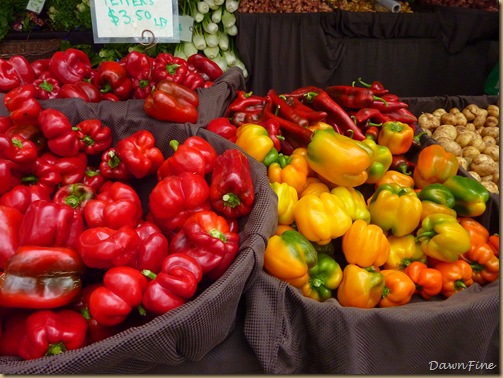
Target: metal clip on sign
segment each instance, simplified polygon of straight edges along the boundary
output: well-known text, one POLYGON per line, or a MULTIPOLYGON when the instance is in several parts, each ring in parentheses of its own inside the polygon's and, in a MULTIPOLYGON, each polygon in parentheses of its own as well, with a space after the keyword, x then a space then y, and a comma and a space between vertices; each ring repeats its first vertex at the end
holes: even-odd
MULTIPOLYGON (((147 54, 147 50, 148 50, 154 47, 157 43, 155 35, 151 30, 147 29, 143 30, 143 31, 141 35, 142 39, 140 43, 143 46, 145 46, 144 53, 147 54)), ((152 63, 151 59, 148 59, 149 65, 149 79, 151 78, 152 68, 152 63)))

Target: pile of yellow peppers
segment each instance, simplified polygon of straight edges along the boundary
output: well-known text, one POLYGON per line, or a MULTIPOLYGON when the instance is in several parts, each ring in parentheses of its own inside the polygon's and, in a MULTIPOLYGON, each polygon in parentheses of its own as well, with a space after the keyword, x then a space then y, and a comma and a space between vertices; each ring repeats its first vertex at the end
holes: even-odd
POLYGON ((459 166, 457 158, 436 143, 420 150, 413 174, 409 175, 390 169, 391 153, 373 140, 358 141, 339 134, 330 129, 320 129, 315 131, 309 145, 295 149, 289 156, 280 155, 266 167, 271 187, 278 197, 278 228, 276 234, 270 237, 264 255, 264 269, 270 274, 296 287, 306 296, 318 301, 335 299, 343 306, 365 308, 398 306, 408 304, 414 296, 425 299, 441 296, 446 298, 470 286, 475 282, 483 285, 499 278, 499 235, 492 235, 473 218, 484 213, 489 196, 487 190, 475 180, 457 175, 459 166), (370 188, 371 195, 364 196, 363 191, 370 188))

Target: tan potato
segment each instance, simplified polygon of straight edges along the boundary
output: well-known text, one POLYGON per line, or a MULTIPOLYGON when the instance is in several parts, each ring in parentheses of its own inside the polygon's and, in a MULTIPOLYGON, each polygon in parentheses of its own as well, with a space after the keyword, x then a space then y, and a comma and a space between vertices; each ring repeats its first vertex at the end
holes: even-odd
POLYGON ((437 137, 444 136, 452 140, 455 140, 458 134, 456 127, 452 125, 443 124, 439 126, 438 126, 433 133, 432 136, 435 140, 437 137))
POLYGON ((496 140, 493 136, 487 135, 483 137, 482 138, 486 146, 495 145, 497 145, 496 140))
POLYGON ((481 181, 480 179, 481 183, 483 181, 493 181, 493 175, 489 175, 481 177, 481 181))
POLYGON ((484 154, 479 154, 473 158, 470 167, 471 170, 476 172, 482 177, 487 175, 494 174, 494 172, 498 171, 499 167, 497 163, 488 155, 484 154))
POLYGON ((472 146, 467 146, 462 149, 462 153, 461 156, 465 158, 469 158, 470 159, 470 163, 473 158, 481 153, 476 147, 472 146))
POLYGON ((454 125, 454 127, 457 123, 457 120, 455 115, 450 113, 445 113, 441 115, 440 119, 440 123, 443 124, 450 125, 454 125))
POLYGON ((427 130, 435 130, 439 125, 440 127, 440 123, 439 119, 432 114, 430 113, 422 113, 418 118, 418 124, 422 129, 427 130))
POLYGON ((486 120, 487 117, 484 115, 479 114, 479 115, 476 116, 474 120, 473 118, 472 124, 473 123, 476 129, 484 127, 486 120))
POLYGON ((481 152, 491 157, 495 162, 499 162, 499 147, 495 145, 490 145, 488 146, 481 152))
POLYGON ((497 117, 491 116, 487 116, 484 125, 484 127, 498 127, 499 125, 499 120, 497 117))
POLYGON ((487 109, 488 113, 489 116, 493 116, 497 118, 499 118, 499 107, 496 105, 488 105, 487 109))
POLYGON ((456 114, 461 112, 459 108, 455 107, 454 107, 450 109, 449 112, 451 114, 456 114))
POLYGON ((481 178, 479 174, 477 172, 473 171, 468 171, 469 174, 476 180, 480 182, 481 178))
POLYGON ((468 170, 468 168, 469 166, 466 158, 461 156, 456 156, 457 159, 460 167, 466 170, 468 170))
POLYGON ((456 137, 455 142, 459 144, 461 148, 463 148, 469 145, 475 137, 475 132, 468 131, 460 134, 456 137))
POLYGON ((500 181, 499 171, 494 173, 493 172, 492 178, 493 176, 493 181, 497 186, 498 184, 498 189, 499 187, 499 179, 500 181))
POLYGON ((461 156, 461 148, 458 143, 446 137, 441 137, 437 139, 437 141, 446 151, 451 153, 455 155, 456 156, 461 156))
POLYGON ((469 122, 473 121, 478 114, 480 109, 479 108, 478 106, 474 104, 469 104, 471 105, 467 105, 462 111, 462 112, 465 116, 469 122))
POLYGON ((483 151, 486 147, 485 143, 483 141, 481 136, 477 133, 475 133, 475 135, 474 139, 468 144, 475 147, 480 150, 478 151, 483 151))
POLYGON ((468 122, 466 118, 463 113, 459 112, 458 113, 454 113, 456 125, 465 126, 468 122))
POLYGON ((458 125, 456 126, 455 126, 458 136, 460 135, 458 134, 464 133, 470 131, 475 131, 473 130, 469 130, 466 126, 458 125))
POLYGON ((499 193, 499 189, 498 187, 494 182, 490 181, 481 181, 481 184, 491 193, 497 194, 499 193))
POLYGON ((464 128, 470 131, 475 131, 477 130, 474 124, 469 122, 468 123, 467 122, 465 126, 464 124, 464 128))
POLYGON ((446 110, 442 108, 439 108, 435 110, 432 113, 433 115, 439 119, 440 119, 440 117, 444 114, 448 112, 446 110))
POLYGON ((482 137, 487 136, 491 136, 495 138, 499 137, 499 127, 485 127, 481 130, 480 134, 482 137))

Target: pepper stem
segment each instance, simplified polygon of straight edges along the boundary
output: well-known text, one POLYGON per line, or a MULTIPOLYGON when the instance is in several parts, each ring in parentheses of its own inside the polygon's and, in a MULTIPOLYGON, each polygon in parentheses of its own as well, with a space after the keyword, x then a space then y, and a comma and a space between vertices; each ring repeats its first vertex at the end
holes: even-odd
POLYGON ((58 342, 60 343, 50 344, 45 354, 47 356, 56 355, 61 353, 67 350, 65 344, 62 342, 58 342))
POLYGON ((144 270, 142 270, 141 273, 147 277, 153 280, 157 277, 157 274, 156 274, 150 270, 146 269, 144 270))
POLYGON ((233 208, 234 208, 240 205, 241 203, 240 199, 236 194, 232 193, 227 193, 222 196, 222 199, 226 207, 227 206, 233 208))
POLYGON ((416 242, 423 238, 427 237, 428 238, 434 237, 434 236, 438 234, 434 231, 426 231, 422 233, 417 235, 415 238, 415 240, 416 242))
POLYGON ((169 143, 170 147, 176 152, 178 148, 180 143, 176 140, 171 140, 169 143))
POLYGON ((213 237, 218 239, 224 242, 224 243, 228 241, 227 240, 225 236, 220 230, 216 229, 211 229, 208 233, 213 237))

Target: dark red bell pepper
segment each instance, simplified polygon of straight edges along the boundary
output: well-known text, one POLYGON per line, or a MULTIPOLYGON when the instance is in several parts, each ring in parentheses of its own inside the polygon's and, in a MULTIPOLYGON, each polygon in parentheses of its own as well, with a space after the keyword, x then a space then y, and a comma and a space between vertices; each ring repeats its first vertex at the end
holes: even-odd
POLYGON ((36 184, 27 186, 28 185, 20 185, 15 186, 7 192, 0 196, 0 205, 11 207, 16 209, 24 214, 32 202, 39 200, 44 200, 49 201, 52 199, 51 196, 52 190, 45 186, 36 184))
POLYGON ((61 185, 75 184, 81 182, 84 176, 85 169, 88 163, 88 155, 82 152, 80 152, 74 156, 66 157, 60 157, 50 152, 46 152, 40 156, 38 160, 51 164, 57 168, 61 177, 61 185))
POLYGON ((229 225, 225 218, 212 211, 198 211, 187 218, 181 229, 170 242, 170 254, 179 253, 187 254, 199 262, 202 268, 204 277, 210 281, 215 281, 223 274, 234 260, 238 252, 240 239, 239 234, 230 232, 229 225))
POLYGON ((195 91, 182 84, 165 79, 158 82, 151 95, 146 98, 144 104, 144 110, 147 115, 155 119, 163 121, 168 121, 178 123, 196 123, 198 119, 198 113, 199 97, 195 91))
POLYGON ((178 175, 168 176, 158 182, 154 187, 150 193, 148 207, 154 222, 160 227, 163 232, 169 239, 172 233, 179 231, 190 214, 202 210, 208 210, 212 207, 209 198, 209 185, 203 176, 187 172, 183 172, 178 175))
POLYGON ((202 54, 198 53, 192 55, 187 58, 187 63, 192 66, 200 73, 204 75, 203 77, 205 81, 214 81, 223 75, 223 72, 219 65, 214 62, 202 54))
POLYGON ((31 203, 25 213, 19 229, 19 239, 20 245, 28 245, 75 248, 77 245, 78 239, 84 228, 84 221, 80 212, 65 204, 56 203, 52 201, 39 200, 31 203))
POLYGON ((97 193, 100 189, 109 179, 105 177, 97 167, 91 165, 86 167, 82 181, 83 184, 93 188, 97 193))
POLYGON ((212 172, 217 153, 211 144, 201 137, 197 136, 190 136, 181 144, 176 140, 171 140, 169 144, 174 150, 174 154, 162 162, 157 171, 157 177, 159 181, 165 177, 179 174, 183 172, 189 172, 201 175, 203 176, 212 172))
POLYGON ((73 48, 70 48, 64 51, 56 51, 51 57, 49 63, 49 69, 53 77, 57 79, 62 84, 72 84, 82 80, 88 78, 92 70, 91 63, 88 55, 84 51, 73 48))
POLYGON ((111 326, 118 325, 124 321, 135 307, 141 306, 143 295, 148 283, 147 278, 139 271, 133 268, 125 266, 111 268, 107 270, 103 278, 103 285, 93 290, 89 299, 89 310, 92 317, 100 324, 111 326))
POLYGON ((118 141, 116 148, 117 153, 120 159, 134 176, 139 179, 155 173, 164 161, 164 157, 162 152, 156 145, 156 141, 154 135, 149 131, 144 129, 136 132, 129 136, 118 141))
POLYGON ((213 208, 218 213, 227 218, 237 218, 247 215, 251 212, 254 201, 254 187, 249 162, 246 156, 239 149, 228 149, 221 153, 216 159, 210 183, 210 192, 209 197, 213 208))
POLYGON ((40 100, 44 100, 57 98, 59 93, 60 87, 59 83, 56 79, 49 77, 45 78, 39 78, 33 81, 33 84, 37 87, 38 93, 38 97, 40 100))
POLYGON ((186 254, 180 254, 171 254, 165 258, 162 264, 162 270, 157 274, 149 270, 143 270, 142 273, 146 276, 151 279, 144 293, 142 303, 145 309, 150 313, 161 315, 184 304, 196 294, 197 287, 203 276, 203 271, 201 266, 197 260, 186 254))
POLYGON ((96 74, 92 77, 92 82, 100 91, 103 94, 111 93, 117 96, 119 100, 124 101, 131 98, 133 88, 131 78, 124 67, 119 62, 111 61, 104 61, 99 64, 96 74))
POLYGON ((144 53, 133 50, 120 60, 120 64, 122 64, 131 78, 133 90, 132 97, 136 99, 145 99, 151 92, 155 85, 155 81, 152 77, 152 73, 154 65, 154 59, 144 53))
POLYGON ((17 168, 20 172, 29 172, 38 157, 38 152, 35 143, 19 135, 8 136, 5 134, 0 134, 0 158, 9 160, 16 164, 17 168))
POLYGON ((23 214, 18 209, 1 204, 0 205, 0 270, 4 270, 6 265, 7 260, 15 254, 19 245, 19 229, 23 216, 23 214))
POLYGON ((18 247, 16 252, 5 264, 4 271, 0 278, 0 300, 2 307, 11 308, 46 309, 62 307, 72 302, 80 293, 82 285, 82 277, 84 270, 84 266, 80 257, 73 249, 61 247, 47 247, 31 245, 18 247))
POLYGON ((82 211, 89 201, 95 197, 96 193, 94 189, 82 183, 78 182, 61 186, 54 194, 52 199, 55 203, 64 204, 68 205, 74 209, 82 211))
POLYGON ((87 323, 85 319, 79 312, 69 309, 60 309, 58 310, 39 310, 34 312, 27 317, 25 321, 25 333, 21 337, 19 343, 19 355, 26 360, 36 359, 45 356, 50 356, 59 354, 66 351, 78 349, 86 345, 87 323))
POLYGON ((101 160, 99 165, 99 169, 101 173, 105 178, 115 180, 128 180, 134 177, 129 169, 119 156, 115 147, 111 147, 102 154, 101 160))
POLYGON ((67 116, 60 111, 54 108, 46 108, 40 112, 38 119, 43 135, 47 138, 47 144, 49 149, 56 155, 65 157, 76 156, 79 152, 80 146, 78 137, 76 131, 72 129, 72 126, 67 116))
POLYGON ((225 117, 220 117, 212 120, 208 123, 207 130, 213 132, 234 143, 237 139, 237 127, 230 122, 229 118, 225 117))
POLYGON ((0 356, 6 356, 21 357, 19 353, 19 346, 21 338, 25 333, 25 324, 27 317, 33 312, 16 309, 9 309, 9 311, 3 318, 1 323, 3 327, 2 336, 0 339, 0 356))
POLYGON ((98 119, 87 119, 78 123, 73 129, 77 132, 77 136, 79 140, 80 147, 80 151, 90 155, 100 154, 111 147, 113 142, 113 137, 111 128, 109 126, 105 125, 98 119))
POLYGON ((398 171, 404 174, 408 175, 412 175, 414 169, 416 165, 416 163, 409 159, 404 155, 393 155, 392 158, 392 162, 389 169, 398 171))
POLYGON ((195 89, 204 87, 205 83, 205 79, 198 72, 192 71, 191 72, 190 67, 189 65, 189 70, 181 84, 192 90, 197 90, 195 89))
POLYGON ((162 52, 155 57, 153 70, 152 73, 153 80, 156 82, 166 79, 173 81, 177 83, 182 83, 188 71, 188 64, 185 59, 180 57, 176 57, 169 53, 162 52))
POLYGON ((134 257, 130 261, 128 265, 140 271, 146 269, 158 274, 161 269, 163 260, 168 254, 169 248, 169 244, 168 240, 159 227, 152 222, 148 221, 143 221, 135 230, 140 239, 140 244, 134 257))
POLYGON ((123 226, 118 229, 114 229, 107 227, 92 227, 85 230, 81 233, 78 241, 77 250, 83 261, 86 266, 91 268, 106 269, 116 266, 121 266, 128 265, 135 258, 140 244, 140 239, 134 228, 127 226, 123 226))
POLYGON ((106 184, 102 187, 96 197, 90 200, 85 207, 83 212, 86 223, 88 227, 108 227, 114 229, 118 229, 124 226, 128 226, 135 229, 144 215, 141 201, 135 189, 129 185, 125 183, 117 181, 106 184))

